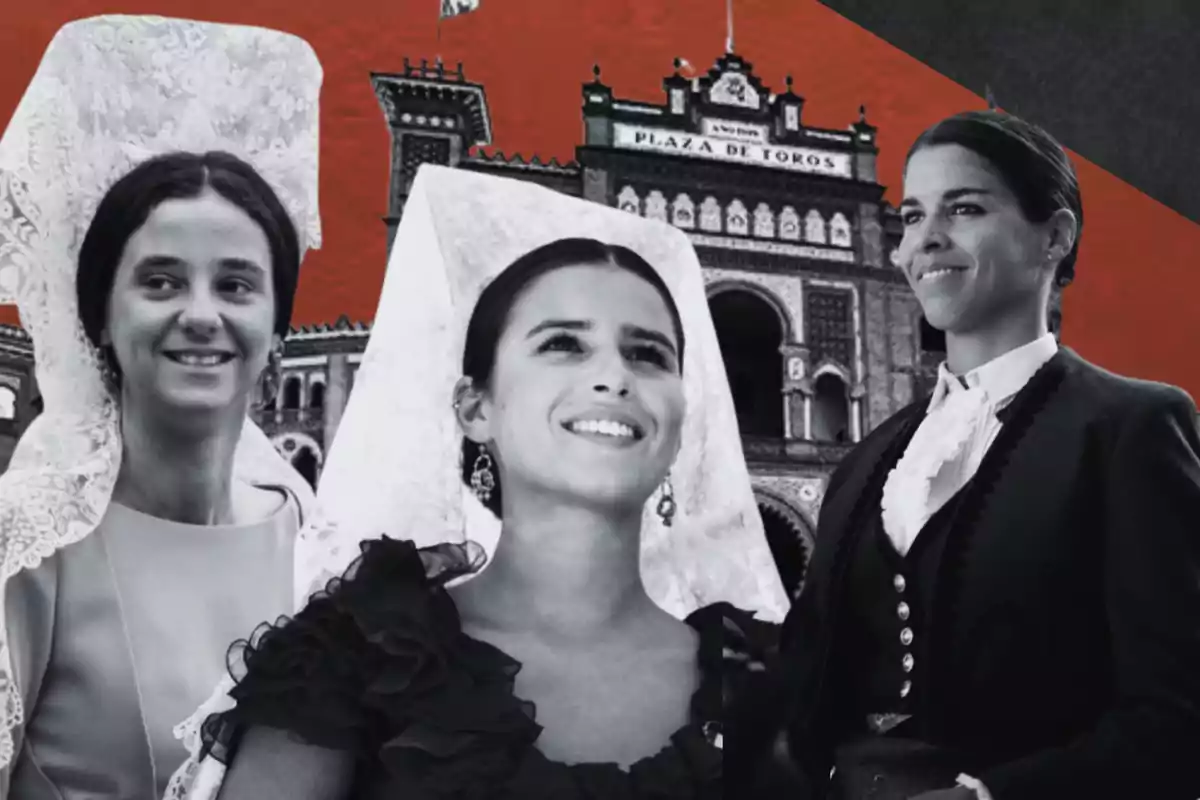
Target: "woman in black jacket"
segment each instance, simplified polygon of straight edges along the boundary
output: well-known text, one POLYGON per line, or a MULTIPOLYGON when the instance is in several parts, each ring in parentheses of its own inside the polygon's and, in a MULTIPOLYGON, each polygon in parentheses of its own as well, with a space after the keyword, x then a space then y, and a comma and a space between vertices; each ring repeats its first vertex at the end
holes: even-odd
POLYGON ((958 114, 926 130, 907 155, 900 264, 930 324, 946 335, 947 356, 935 389, 879 426, 838 466, 823 500, 815 553, 804 591, 785 622, 781 657, 731 721, 725 778, 733 784, 762 776, 771 743, 782 730, 794 773, 810 798, 1046 800, 1077 797, 1194 800, 1200 793, 1200 775, 1192 766, 1200 747, 1200 452, 1193 400, 1179 388, 1113 375, 1057 344, 1047 321, 1051 299, 1073 279, 1083 214, 1076 174, 1063 148, 1042 130, 1011 115, 990 111, 958 114))

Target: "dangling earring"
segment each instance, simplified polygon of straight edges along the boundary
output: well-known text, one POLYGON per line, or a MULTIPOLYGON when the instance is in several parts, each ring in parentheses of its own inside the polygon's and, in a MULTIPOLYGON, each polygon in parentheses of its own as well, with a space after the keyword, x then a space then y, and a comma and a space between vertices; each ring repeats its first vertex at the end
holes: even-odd
POLYGON ((485 447, 480 446, 480 452, 474 462, 470 480, 472 490, 481 503, 487 504, 495 487, 495 478, 492 459, 485 447))
POLYGON ((275 403, 281 384, 282 360, 283 343, 279 342, 272 349, 268 360, 268 364, 260 376, 260 398, 256 406, 257 410, 261 411, 270 407, 275 403))
POLYGON ((665 527, 671 527, 677 509, 677 505, 673 495, 673 488, 669 474, 661 487, 661 495, 655 511, 660 517, 665 527))

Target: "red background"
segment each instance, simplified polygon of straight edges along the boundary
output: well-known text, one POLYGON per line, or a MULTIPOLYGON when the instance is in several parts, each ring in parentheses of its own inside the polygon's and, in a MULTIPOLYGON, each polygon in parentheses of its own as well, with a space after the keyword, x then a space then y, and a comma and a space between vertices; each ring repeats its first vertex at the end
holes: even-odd
MULTIPOLYGON (((492 113, 496 149, 569 161, 582 136, 580 87, 599 61, 605 82, 621 97, 662 102, 661 81, 678 55, 704 71, 723 50, 726 35, 725 4, 719 0, 483 0, 479 11, 442 23, 439 43, 436 0, 149 0, 120 3, 109 0, 45 0, 6 4, 0 36, 0 120, 6 123, 56 28, 72 19, 104 13, 151 13, 266 26, 289 31, 310 40, 324 64, 321 201, 326 246, 306 259, 294 323, 332 321, 342 313, 363 321, 372 318, 385 264, 385 214, 388 173, 388 132, 369 83, 369 71, 400 71, 405 55, 415 61, 440 55, 449 66, 463 60, 467 79, 484 84, 492 113)), ((1085 356, 1115 371, 1176 383, 1200 395, 1200 367, 1191 356, 1200 335, 1200 314, 1193 299, 1200 283, 1194 260, 1200 249, 1200 227, 1094 166, 1077 158, 1087 216, 1077 281, 1065 294, 1064 341, 1085 356)), ((783 91, 785 74, 794 75, 796 91, 807 98, 803 120, 819 127, 843 128, 856 119, 859 104, 867 104, 869 121, 879 127, 880 179, 898 201, 902 157, 909 143, 934 120, 966 108, 983 106, 983 100, 812 0, 735 0, 735 46, 773 90, 783 91)), ((13 309, 0 309, 0 320, 16 322, 13 309)))

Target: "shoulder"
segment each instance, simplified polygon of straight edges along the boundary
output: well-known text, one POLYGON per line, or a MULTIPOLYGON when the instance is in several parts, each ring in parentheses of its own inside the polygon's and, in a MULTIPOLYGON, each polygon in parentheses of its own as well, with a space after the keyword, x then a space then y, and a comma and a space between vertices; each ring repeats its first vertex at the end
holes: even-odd
POLYGON ((447 582, 477 570, 482 562, 482 548, 473 543, 439 545, 419 549, 413 542, 382 537, 360 543, 361 554, 345 573, 315 593, 295 616, 262 625, 247 639, 234 643, 230 659, 237 686, 230 692, 238 706, 206 722, 208 739, 221 741, 235 737, 235 731, 263 725, 292 731, 308 744, 343 750, 357 750, 369 744, 375 713, 370 695, 378 689, 385 663, 404 665, 423 653, 441 660, 461 631, 456 609, 444 587, 447 582))
POLYGON ((1110 371, 1088 361, 1068 350, 1070 382, 1078 389, 1073 399, 1086 396, 1094 406, 1097 414, 1120 427, 1158 419, 1174 417, 1196 425, 1197 411, 1193 398, 1182 388, 1166 383, 1130 377, 1110 371))
POLYGON ((485 558, 482 548, 473 542, 458 544, 449 543, 420 548, 411 541, 382 537, 361 542, 359 555, 344 574, 329 581, 325 587, 312 595, 306 605, 292 619, 274 627, 280 630, 303 627, 311 622, 327 625, 347 625, 370 641, 387 626, 413 622, 412 614, 432 613, 435 606, 442 612, 435 618, 422 619, 423 624, 432 625, 448 622, 443 617, 451 614, 457 627, 457 614, 444 586, 456 578, 477 572, 485 558))
POLYGON ((233 484, 232 500, 236 519, 247 524, 267 523, 276 520, 283 514, 295 520, 300 520, 307 516, 305 498, 297 494, 291 487, 280 484, 255 483, 239 480, 233 484))

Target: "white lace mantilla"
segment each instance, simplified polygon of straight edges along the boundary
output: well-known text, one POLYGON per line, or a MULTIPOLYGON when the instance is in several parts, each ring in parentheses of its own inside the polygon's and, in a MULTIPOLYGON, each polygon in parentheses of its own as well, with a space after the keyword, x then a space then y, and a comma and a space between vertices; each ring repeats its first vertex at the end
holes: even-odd
MULTIPOLYGON (((292 216, 305 247, 318 247, 321 236, 317 201, 318 103, 323 71, 310 46, 298 37, 270 30, 155 17, 106 16, 69 23, 56 34, 0 142, 0 302, 18 304, 22 325, 32 336, 44 411, 21 437, 7 472, 0 477, 0 621, 3 616, 3 582, 91 533, 106 512, 119 468, 122 448, 117 404, 105 387, 95 349, 88 343, 76 313, 75 274, 79 245, 101 199, 114 182, 147 157, 173 151, 225 150, 253 164, 273 187, 292 216)), ((251 480, 288 485, 309 506, 312 493, 254 424, 248 421, 236 455, 234 472, 251 480)), ((0 638, 0 771, 9 767, 15 755, 14 732, 26 722, 20 688, 14 681, 6 631, 0 638)), ((297 548, 299 564, 312 548, 303 542, 297 548)))

